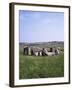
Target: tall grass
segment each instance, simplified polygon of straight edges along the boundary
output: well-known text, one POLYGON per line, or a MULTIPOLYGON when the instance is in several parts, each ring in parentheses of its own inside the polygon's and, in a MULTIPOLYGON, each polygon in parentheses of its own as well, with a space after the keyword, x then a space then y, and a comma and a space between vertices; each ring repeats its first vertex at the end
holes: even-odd
POLYGON ((53 77, 51 78, 56 77, 63 77, 64 75, 64 55, 50 56, 23 56, 21 53, 19 59, 20 59, 19 62, 19 78, 21 79, 25 79, 40 78, 46 78, 53 77))

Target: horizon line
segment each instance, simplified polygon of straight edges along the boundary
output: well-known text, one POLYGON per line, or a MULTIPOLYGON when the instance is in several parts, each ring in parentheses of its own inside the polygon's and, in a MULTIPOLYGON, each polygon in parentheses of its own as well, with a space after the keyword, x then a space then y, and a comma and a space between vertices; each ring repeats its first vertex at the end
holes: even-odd
MULTIPOLYGON (((43 42, 18 42, 21 43, 40 43, 44 42, 45 44, 46 41, 41 41, 43 42)), ((48 42, 65 42, 63 41, 47 41, 48 42)))

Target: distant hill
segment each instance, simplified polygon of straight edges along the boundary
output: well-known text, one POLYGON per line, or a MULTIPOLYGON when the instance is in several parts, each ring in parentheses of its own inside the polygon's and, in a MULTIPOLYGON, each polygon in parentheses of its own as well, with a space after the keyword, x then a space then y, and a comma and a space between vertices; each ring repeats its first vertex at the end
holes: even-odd
POLYGON ((62 47, 63 49, 64 45, 64 42, 62 41, 54 41, 50 42, 41 42, 29 43, 19 43, 19 48, 22 49, 23 49, 24 46, 35 47, 45 48, 52 47, 62 47))

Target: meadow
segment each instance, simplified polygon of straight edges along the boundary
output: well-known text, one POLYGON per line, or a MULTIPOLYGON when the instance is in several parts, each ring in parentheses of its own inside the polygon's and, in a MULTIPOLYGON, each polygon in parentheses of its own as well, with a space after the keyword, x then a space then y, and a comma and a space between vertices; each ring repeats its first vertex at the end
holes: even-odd
POLYGON ((19 61, 19 78, 21 79, 25 79, 40 78, 48 78, 59 77, 63 77, 64 75, 64 55, 63 54, 59 55, 51 56, 26 56, 21 53, 20 52, 19 61))

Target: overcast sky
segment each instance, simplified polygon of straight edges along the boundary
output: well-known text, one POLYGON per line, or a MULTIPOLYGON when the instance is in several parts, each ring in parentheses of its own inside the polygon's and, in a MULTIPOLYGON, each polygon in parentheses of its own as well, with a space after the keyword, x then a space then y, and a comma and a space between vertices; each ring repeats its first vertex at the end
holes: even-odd
POLYGON ((30 43, 35 42, 41 42, 56 41, 64 41, 64 13, 62 12, 42 12, 28 11, 20 10, 19 13, 19 42, 26 42, 30 43))

